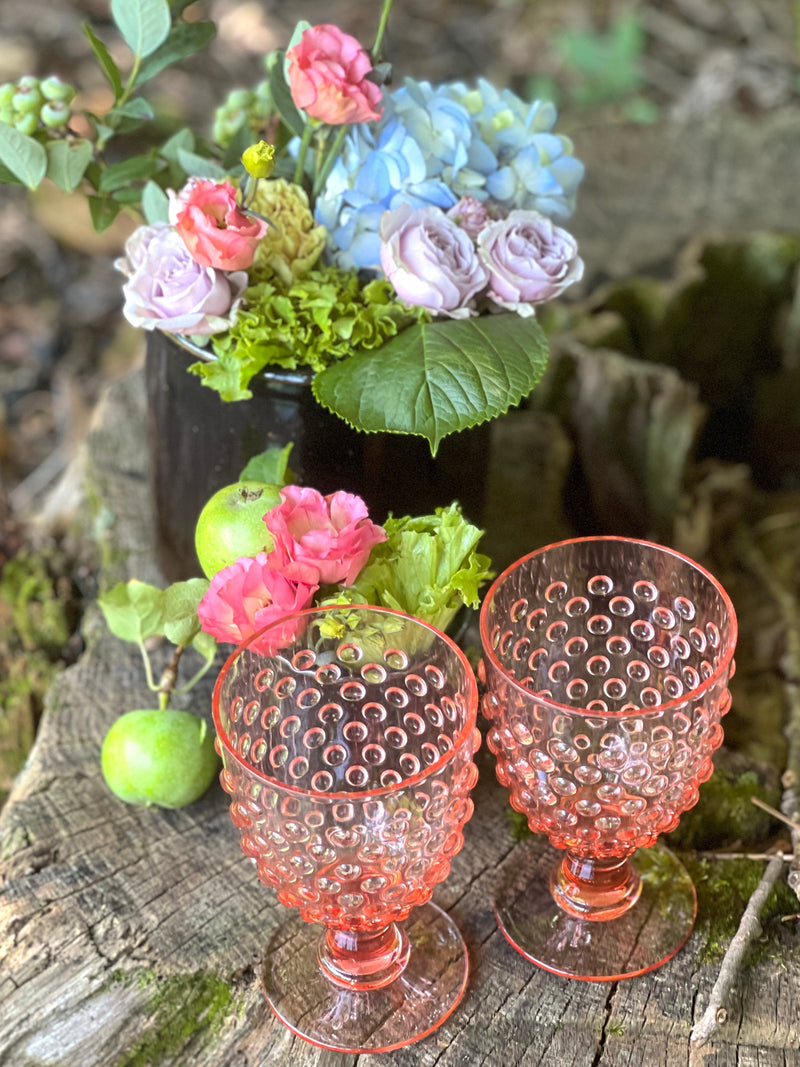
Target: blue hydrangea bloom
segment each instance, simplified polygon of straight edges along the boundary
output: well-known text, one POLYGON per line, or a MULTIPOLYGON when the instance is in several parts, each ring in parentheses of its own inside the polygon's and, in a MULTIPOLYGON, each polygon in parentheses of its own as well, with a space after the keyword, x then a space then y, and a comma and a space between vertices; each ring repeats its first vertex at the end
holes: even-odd
POLYGON ((328 258, 342 269, 380 269, 380 242, 378 227, 382 213, 405 202, 417 207, 432 205, 447 209, 457 202, 458 198, 443 180, 429 176, 426 158, 419 145, 399 120, 386 109, 379 125, 356 125, 345 140, 342 151, 327 180, 324 190, 317 200, 315 209, 316 219, 328 229, 328 258))
POLYGON ((553 104, 538 102, 527 104, 508 90, 500 92, 483 79, 472 90, 457 82, 433 88, 429 83, 407 79, 402 87, 384 96, 384 113, 378 123, 354 126, 345 140, 341 153, 315 206, 316 218, 328 229, 328 258, 343 269, 380 269, 379 221, 383 212, 408 202, 412 207, 434 205, 446 210, 467 194, 496 205, 503 214, 518 208, 538 210, 551 217, 568 217, 574 209, 576 191, 585 171, 568 138, 551 132, 557 117, 553 104))

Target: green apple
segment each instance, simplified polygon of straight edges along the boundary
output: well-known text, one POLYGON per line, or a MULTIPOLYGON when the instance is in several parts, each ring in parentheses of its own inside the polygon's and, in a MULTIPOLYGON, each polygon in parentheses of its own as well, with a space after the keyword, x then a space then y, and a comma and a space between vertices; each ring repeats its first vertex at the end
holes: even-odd
POLYGON ((172 709, 136 709, 121 715, 107 732, 101 749, 101 768, 106 783, 116 796, 127 803, 142 806, 154 805, 166 808, 181 808, 198 799, 207 789, 217 775, 218 759, 214 744, 214 731, 200 718, 188 712, 172 709))
POLYGON ((202 508, 195 530, 195 546, 197 557, 205 575, 210 579, 220 570, 242 556, 255 556, 262 551, 269 551, 272 547, 272 540, 263 521, 263 516, 280 502, 280 486, 254 481, 239 481, 216 492, 202 508))

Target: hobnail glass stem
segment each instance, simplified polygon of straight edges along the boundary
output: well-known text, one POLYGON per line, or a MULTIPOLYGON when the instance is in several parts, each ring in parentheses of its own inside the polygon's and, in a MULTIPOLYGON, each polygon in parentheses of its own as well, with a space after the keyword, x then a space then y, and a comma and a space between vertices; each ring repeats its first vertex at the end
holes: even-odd
POLYGON ((370 990, 380 988, 396 980, 403 971, 408 961, 410 949, 409 939, 403 928, 393 923, 380 930, 368 932, 327 928, 319 945, 319 965, 326 977, 335 984, 354 990, 370 990))
POLYGON ((606 921, 620 916, 635 904, 641 894, 641 880, 638 872, 627 857, 603 859, 581 856, 568 852, 553 870, 550 881, 552 894, 560 908, 573 917, 593 921, 606 921))

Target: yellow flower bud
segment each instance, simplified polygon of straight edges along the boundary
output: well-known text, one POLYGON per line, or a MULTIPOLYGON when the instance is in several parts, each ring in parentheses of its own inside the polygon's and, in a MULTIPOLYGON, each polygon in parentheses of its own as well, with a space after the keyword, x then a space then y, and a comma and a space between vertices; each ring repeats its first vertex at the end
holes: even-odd
POLYGON ((273 171, 274 165, 275 150, 273 146, 262 140, 246 149, 242 156, 242 162, 249 175, 255 179, 268 178, 273 171))

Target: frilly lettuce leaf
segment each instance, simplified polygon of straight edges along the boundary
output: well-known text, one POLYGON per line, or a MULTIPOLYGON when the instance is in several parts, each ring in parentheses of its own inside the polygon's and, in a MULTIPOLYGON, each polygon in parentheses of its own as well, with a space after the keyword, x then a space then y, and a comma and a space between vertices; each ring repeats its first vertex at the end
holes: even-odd
POLYGON ((458 504, 454 502, 447 508, 438 508, 433 515, 415 517, 389 518, 384 525, 388 541, 375 546, 366 565, 354 583, 336 598, 339 602, 364 603, 396 609, 423 620, 444 631, 463 604, 476 608, 480 602, 480 586, 492 577, 489 557, 477 552, 476 547, 483 533, 465 519, 458 504))

